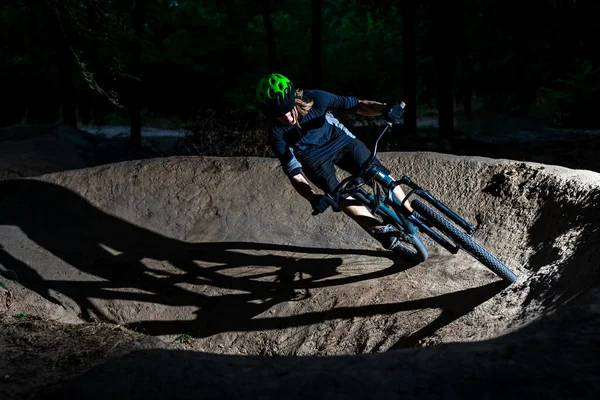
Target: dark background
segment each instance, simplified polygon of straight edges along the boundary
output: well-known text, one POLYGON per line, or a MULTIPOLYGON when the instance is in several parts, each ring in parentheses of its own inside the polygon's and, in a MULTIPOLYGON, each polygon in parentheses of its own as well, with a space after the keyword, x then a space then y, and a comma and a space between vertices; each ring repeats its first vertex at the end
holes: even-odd
POLYGON ((567 132, 599 128, 595 113, 600 103, 600 54, 596 31, 600 7, 595 0, 559 1, 471 0, 448 2, 407 0, 402 2, 345 0, 279 1, 223 0, 219 1, 167 0, 127 1, 101 0, 3 0, 1 19, 0 87, 5 99, 0 122, 2 126, 62 123, 83 127, 90 125, 131 125, 130 147, 141 147, 140 127, 190 128, 190 138, 204 154, 233 155, 269 155, 260 131, 260 115, 254 104, 255 86, 261 76, 270 71, 282 72, 298 86, 388 102, 405 101, 408 105, 402 134, 386 142, 384 150, 431 150, 531 160, 539 159, 568 166, 597 169, 581 160, 599 157, 586 153, 597 148, 595 135, 580 134, 556 140, 552 128, 567 132), (523 129, 543 134, 526 145, 518 137, 523 129), (478 139, 491 132, 507 139, 490 143, 478 139), (417 129, 417 121, 433 120, 435 126, 417 129))

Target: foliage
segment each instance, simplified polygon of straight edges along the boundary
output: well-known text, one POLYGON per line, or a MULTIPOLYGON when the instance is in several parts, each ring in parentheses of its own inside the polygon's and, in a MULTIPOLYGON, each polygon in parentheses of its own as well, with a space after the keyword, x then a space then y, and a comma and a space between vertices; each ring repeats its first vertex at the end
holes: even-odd
POLYGON ((124 42, 137 40, 131 29, 128 16, 111 1, 94 1, 46 0, 50 11, 54 14, 59 28, 58 36, 64 36, 55 40, 65 39, 74 57, 82 79, 89 88, 102 96, 115 106, 119 108, 126 108, 120 103, 118 89, 113 82, 119 79, 134 79, 138 78, 127 73, 124 57, 115 56, 114 48, 124 42))
MULTIPOLYGON (((115 115, 127 119, 128 88, 132 80, 140 80, 146 114, 195 122, 199 111, 213 109, 225 116, 228 109, 253 116, 255 84, 268 68, 266 34, 260 3, 270 2, 279 71, 291 77, 298 86, 307 87, 311 73, 311 2, 230 0, 209 2, 196 0, 146 0, 143 35, 135 35, 131 25, 135 1, 97 0, 5 0, 0 13, 0 32, 5 40, 0 50, 0 88, 11 100, 4 113, 3 124, 26 122, 53 122, 57 119, 61 86, 61 42, 69 45, 75 61, 75 91, 81 122, 103 123, 115 115), (131 45, 139 42, 143 45, 141 73, 133 73, 131 45)), ((594 28, 600 5, 591 0, 565 1, 537 1, 530 11, 515 0, 487 0, 480 2, 467 0, 452 8, 454 23, 446 27, 434 27, 432 13, 440 6, 430 2, 417 2, 417 68, 418 108, 435 107, 436 90, 435 47, 441 33, 457 38, 455 48, 458 62, 453 84, 457 98, 481 99, 483 107, 490 111, 524 113, 536 106, 536 95, 542 92, 546 102, 556 108, 555 123, 576 124, 582 122, 598 100, 598 66, 600 54, 594 28), (467 82, 473 93, 466 91, 467 82)), ((328 0, 323 2, 322 35, 323 89, 338 93, 385 101, 397 101, 403 97, 402 54, 402 3, 355 0, 328 0)))
POLYGON ((595 68, 588 60, 575 62, 575 71, 567 73, 565 78, 556 79, 551 87, 544 87, 542 90, 546 96, 549 104, 548 110, 552 115, 554 122, 562 126, 566 126, 574 128, 590 128, 597 125, 595 114, 600 103, 600 88, 597 83, 600 82, 600 68, 595 68))
POLYGON ((228 156, 274 156, 268 144, 262 124, 256 118, 256 114, 240 112, 232 109, 221 111, 209 109, 196 115, 187 127, 190 133, 186 137, 186 146, 193 149, 192 153, 203 155, 228 156))

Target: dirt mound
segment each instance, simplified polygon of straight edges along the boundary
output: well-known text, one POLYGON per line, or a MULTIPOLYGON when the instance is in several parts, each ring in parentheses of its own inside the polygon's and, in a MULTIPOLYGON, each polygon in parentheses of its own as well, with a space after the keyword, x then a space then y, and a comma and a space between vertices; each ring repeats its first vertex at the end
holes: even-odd
POLYGON ((0 129, 0 180, 23 177, 36 176, 47 173, 69 170, 88 166, 80 151, 86 145, 86 141, 80 132, 70 127, 61 125, 47 125, 45 126, 20 126, 0 129))
MULTIPOLYGON (((422 397, 424 387, 455 398, 471 393, 498 397, 520 392, 506 383, 512 379, 550 397, 568 395, 570 377, 563 386, 556 377, 568 370, 586 383, 598 366, 597 347, 598 310, 588 301, 598 283, 599 227, 600 174, 539 164, 425 153, 385 153, 380 157, 398 178, 404 172, 478 227, 474 237, 520 276, 518 282, 508 286, 467 254, 450 255, 427 239, 431 255, 427 262, 413 266, 379 249, 370 236, 339 212, 312 217, 309 206, 287 184, 276 160, 257 158, 178 157, 126 162, 32 178, 0 181, 0 263, 7 302, 0 302, 0 309, 8 315, 82 325, 102 322, 162 340, 163 350, 144 350, 119 358, 100 346, 109 361, 80 378, 61 383, 58 379, 72 377, 57 370, 55 378, 29 385, 32 393, 47 384, 89 399, 91 391, 114 398, 221 397, 295 396, 364 398, 376 386, 381 394, 374 397, 422 397), (187 349, 182 354, 169 349, 187 349)), ((12 349, 15 329, 0 350, 12 349)), ((92 358, 81 366, 82 373, 99 361, 92 358)), ((18 379, 4 383, 6 389, 26 382, 18 379)), ((52 335, 64 335, 49 326, 52 335)))
POLYGON ((29 177, 118 162, 126 160, 157 157, 156 153, 148 148, 144 148, 136 150, 130 149, 126 140, 105 138, 67 125, 59 124, 30 125, 7 127, 0 128, 0 180, 29 177))

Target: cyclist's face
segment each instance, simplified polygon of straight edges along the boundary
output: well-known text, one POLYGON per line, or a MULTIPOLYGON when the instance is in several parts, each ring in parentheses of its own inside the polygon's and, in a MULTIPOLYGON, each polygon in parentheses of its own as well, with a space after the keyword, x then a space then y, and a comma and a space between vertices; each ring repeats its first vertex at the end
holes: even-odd
POLYGON ((279 121, 284 124, 292 125, 296 124, 297 120, 297 113, 294 107, 292 110, 284 115, 278 118, 279 121))

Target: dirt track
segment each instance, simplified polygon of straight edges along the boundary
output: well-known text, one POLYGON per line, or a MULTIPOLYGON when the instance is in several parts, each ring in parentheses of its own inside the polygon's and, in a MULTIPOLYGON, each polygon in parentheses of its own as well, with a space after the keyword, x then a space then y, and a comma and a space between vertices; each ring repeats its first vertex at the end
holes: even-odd
MULTIPOLYGON (((85 326, 91 321, 120 325, 129 336, 120 340, 118 332, 91 346, 114 346, 80 363, 80 372, 104 360, 111 360, 81 377, 61 369, 28 388, 26 377, 0 383, 2 399, 17 392, 29 394, 49 384, 61 394, 83 398, 330 398, 418 398, 443 394, 448 398, 472 396, 495 398, 533 393, 551 398, 590 397, 599 389, 594 379, 600 363, 598 284, 600 174, 538 164, 427 153, 385 153, 380 157, 398 178, 404 172, 478 227, 475 238, 520 276, 518 283, 508 286, 467 254, 450 255, 430 242, 431 259, 417 266, 392 258, 341 212, 311 217, 309 206, 290 188, 274 159, 177 157, 121 163, 24 179, 0 181, 0 262, 3 280, 12 297, 7 315, 20 312, 30 319, 30 332, 42 332, 45 320, 85 326), (134 340, 136 345, 114 349, 134 340)), ((13 339, 23 321, 4 320, 5 339, 0 345, 9 375, 18 376, 18 346, 13 339)), ((79 336, 51 323, 46 329, 72 346, 79 336)), ((52 346, 32 346, 43 356, 52 346)))

